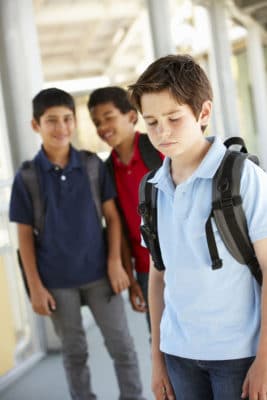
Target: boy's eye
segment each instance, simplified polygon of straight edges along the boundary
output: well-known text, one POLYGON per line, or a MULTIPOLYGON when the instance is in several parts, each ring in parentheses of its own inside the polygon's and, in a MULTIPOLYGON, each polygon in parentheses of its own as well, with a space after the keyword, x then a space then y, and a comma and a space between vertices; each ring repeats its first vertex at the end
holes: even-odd
POLYGON ((156 125, 157 123, 157 121, 147 121, 147 125, 150 126, 156 125))
POLYGON ((105 119, 105 121, 110 121, 114 119, 114 116, 107 116, 105 119))
POLYGON ((177 117, 176 118, 172 118, 168 119, 172 122, 175 122, 179 120, 179 118, 177 117))
POLYGON ((65 118, 65 122, 72 122, 73 120, 72 116, 69 116, 65 118))

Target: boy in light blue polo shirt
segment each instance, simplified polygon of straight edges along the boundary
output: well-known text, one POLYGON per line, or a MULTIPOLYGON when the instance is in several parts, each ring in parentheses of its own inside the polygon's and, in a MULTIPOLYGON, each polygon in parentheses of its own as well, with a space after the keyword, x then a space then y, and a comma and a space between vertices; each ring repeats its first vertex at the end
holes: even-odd
POLYGON ((205 230, 205 225, 211 210, 211 199, 212 179, 227 149, 217 137, 205 138, 203 132, 210 119, 212 104, 212 90, 206 74, 190 56, 171 55, 159 59, 150 65, 131 88, 131 100, 142 114, 147 126, 147 131, 152 144, 166 156, 162 166, 150 181, 158 188, 157 208, 158 216, 158 233, 162 258, 166 269, 160 272, 152 264, 150 272, 149 299, 152 327, 152 360, 153 364, 152 387, 156 399, 199 400, 237 400, 241 398, 267 400, 267 295, 266 291, 267 277, 267 175, 258 167, 247 159, 243 170, 240 189, 250 237, 263 274, 263 284, 262 291, 247 267, 238 263, 227 250, 214 225, 216 243, 223 262, 223 267, 212 271, 205 230))

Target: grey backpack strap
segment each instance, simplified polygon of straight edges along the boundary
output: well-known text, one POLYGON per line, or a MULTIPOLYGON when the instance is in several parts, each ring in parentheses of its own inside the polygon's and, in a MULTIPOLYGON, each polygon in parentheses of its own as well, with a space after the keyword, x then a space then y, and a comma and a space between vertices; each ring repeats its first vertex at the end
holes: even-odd
POLYGON ((97 155, 88 151, 81 150, 80 153, 84 166, 85 166, 89 181, 93 199, 96 209, 99 220, 102 226, 102 205, 101 198, 100 177, 99 172, 101 160, 100 159, 97 155))
MULTIPOLYGON (((256 258, 253 247, 249 237, 246 218, 242 205, 242 199, 240 195, 240 183, 245 159, 249 157, 247 153, 227 150, 225 156, 220 165, 213 179, 212 194, 212 214, 221 237, 226 247, 231 254, 239 263, 247 265, 256 280, 261 284, 262 280, 261 271, 256 258)), ((215 260, 213 267, 215 269, 222 266, 222 261, 218 256, 216 245, 216 241, 211 240, 212 236, 212 230, 206 226, 207 238, 209 250, 213 261, 215 260)))
POLYGON ((31 198, 33 206, 34 224, 34 233, 37 239, 40 239, 42 233, 44 229, 45 213, 45 202, 43 196, 41 195, 41 191, 39 179, 36 166, 33 160, 29 161, 25 161, 22 165, 20 169, 21 176, 24 184, 31 198))

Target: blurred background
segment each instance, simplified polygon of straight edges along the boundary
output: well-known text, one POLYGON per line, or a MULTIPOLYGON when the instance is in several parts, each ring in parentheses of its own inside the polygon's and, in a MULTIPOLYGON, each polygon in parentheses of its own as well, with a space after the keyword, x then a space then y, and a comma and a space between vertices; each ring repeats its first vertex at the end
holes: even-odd
MULTIPOLYGON (((32 0, 0 0, 0 314, 1 318, 0 343, 0 392, 8 387, 46 356, 47 351, 58 349, 58 344, 48 323, 33 315, 25 295, 15 253, 17 242, 15 230, 8 222, 8 206, 11 184, 15 171, 23 160, 31 158, 38 149, 40 143, 38 137, 30 128, 31 112, 31 99, 42 88, 57 87, 68 91, 74 96, 77 108, 78 126, 74 146, 95 151, 105 158, 109 151, 108 147, 99 140, 89 117, 86 105, 90 92, 96 88, 109 85, 117 85, 127 88, 154 59, 172 53, 187 53, 193 55, 208 73, 214 90, 214 109, 212 121, 207 133, 224 137, 238 135, 244 137, 250 151, 259 154, 263 166, 267 169, 267 1, 233 0, 32 0)), ((91 316, 85 315, 85 322, 90 330, 92 323, 91 316)), ((144 130, 142 119, 139 118, 138 129, 144 130)))

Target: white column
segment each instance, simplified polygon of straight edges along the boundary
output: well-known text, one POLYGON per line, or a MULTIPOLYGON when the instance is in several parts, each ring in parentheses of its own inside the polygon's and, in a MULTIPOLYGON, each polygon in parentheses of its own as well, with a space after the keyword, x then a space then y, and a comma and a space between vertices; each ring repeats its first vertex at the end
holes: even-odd
POLYGON ((264 53, 260 28, 255 24, 251 24, 248 28, 247 44, 248 64, 249 68, 250 80, 252 87, 252 94, 256 120, 256 124, 258 139, 257 143, 259 156, 262 164, 265 169, 267 168, 267 96, 267 83, 264 54, 264 53))
POLYGON ((170 54, 174 53, 175 48, 173 43, 171 31, 171 19, 170 4, 170 0, 147 0, 147 4, 149 16, 152 38, 154 53, 154 57, 157 58, 170 54))
POLYGON ((2 84, 4 97, 4 104, 13 165, 15 169, 19 166, 22 161, 32 157, 40 144, 37 135, 33 133, 30 126, 31 114, 31 102, 32 98, 42 87, 43 80, 37 35, 34 19, 32 0, 0 0, 0 76, 2 84))
POLYGON ((207 9, 210 17, 212 54, 214 55, 217 74, 217 80, 220 93, 220 107, 222 114, 224 136, 236 136, 240 135, 240 129, 238 117, 237 98, 236 88, 231 69, 231 44, 228 36, 226 11, 225 6, 225 0, 211 0, 208 2, 207 9))

